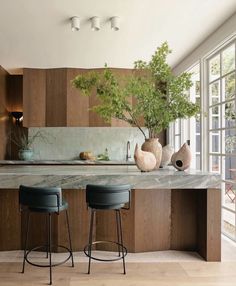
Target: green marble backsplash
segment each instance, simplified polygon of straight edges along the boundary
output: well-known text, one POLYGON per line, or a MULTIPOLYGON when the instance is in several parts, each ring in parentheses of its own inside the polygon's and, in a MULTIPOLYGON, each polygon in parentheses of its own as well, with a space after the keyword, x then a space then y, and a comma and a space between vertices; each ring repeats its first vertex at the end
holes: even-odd
POLYGON ((127 141, 130 141, 130 153, 133 159, 134 148, 136 143, 141 145, 144 141, 144 137, 138 128, 130 127, 88 127, 90 128, 82 127, 53 127, 39 128, 33 127, 35 128, 29 128, 29 136, 31 136, 40 129, 42 132, 44 138, 37 138, 33 144, 34 154, 33 160, 69 160, 78 159, 80 152, 87 151, 91 151, 95 155, 97 155, 104 152, 107 147, 108 153, 111 160, 126 160, 126 151, 127 141))

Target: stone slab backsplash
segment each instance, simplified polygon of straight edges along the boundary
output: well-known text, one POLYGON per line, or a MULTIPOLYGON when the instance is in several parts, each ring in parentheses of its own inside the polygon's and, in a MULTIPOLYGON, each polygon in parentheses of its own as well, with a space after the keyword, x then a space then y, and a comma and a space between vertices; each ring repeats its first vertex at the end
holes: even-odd
MULTIPOLYGON (((32 159, 39 160, 71 160, 79 159, 80 152, 87 151, 91 151, 95 155, 97 155, 104 152, 107 147, 110 160, 126 160, 126 153, 127 141, 130 141, 130 153, 133 161, 133 155, 136 142, 140 145, 144 142, 144 137, 138 128, 130 127, 56 127, 34 127, 29 129, 29 137, 39 130, 41 130, 45 140, 37 138, 33 144, 34 155, 32 159)), ((145 130, 146 134, 147 130, 145 130)))

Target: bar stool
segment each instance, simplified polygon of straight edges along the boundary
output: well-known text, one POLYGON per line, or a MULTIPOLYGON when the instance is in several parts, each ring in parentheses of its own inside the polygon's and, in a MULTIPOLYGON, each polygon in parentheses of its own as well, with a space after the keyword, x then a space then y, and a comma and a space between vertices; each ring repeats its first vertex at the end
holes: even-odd
POLYGON ((24 245, 24 255, 23 262, 22 273, 24 273, 25 266, 25 262, 38 267, 49 267, 50 271, 50 286, 52 283, 52 267, 59 265, 66 262, 71 258, 72 263, 72 267, 74 267, 74 264, 71 239, 69 223, 67 208, 68 208, 68 203, 62 199, 62 193, 61 188, 52 188, 30 187, 21 185, 19 188, 19 198, 20 210, 27 212, 26 233, 24 245), (61 245, 56 246, 65 249, 68 253, 68 257, 64 261, 56 263, 52 263, 51 251, 53 246, 51 240, 52 228, 52 224, 51 222, 53 213, 59 214, 62 210, 66 212, 66 221, 68 233, 69 243, 69 248, 61 245), (28 246, 28 237, 30 225, 30 215, 32 212, 43 213, 46 215, 47 229, 47 242, 43 245, 37 246, 27 250, 28 246), (29 260, 28 256, 32 251, 46 249, 47 257, 49 253, 49 264, 42 264, 34 263, 29 260))
POLYGON ((90 184, 86 186, 86 199, 87 205, 91 210, 90 228, 89 235, 89 243, 84 247, 84 251, 85 255, 89 257, 88 270, 88 274, 90 274, 91 260, 92 259, 99 261, 114 261, 122 259, 123 261, 123 270, 126 275, 125 258, 127 254, 127 248, 123 244, 123 238, 121 218, 120 209, 130 209, 131 193, 131 185, 92 185, 90 184), (117 241, 92 241, 93 233, 94 216, 97 210, 114 210, 116 214, 117 241), (111 259, 103 259, 92 256, 92 246, 100 244, 101 243, 111 243, 117 245, 119 257, 111 259), (129 206, 124 207, 126 203, 129 206))

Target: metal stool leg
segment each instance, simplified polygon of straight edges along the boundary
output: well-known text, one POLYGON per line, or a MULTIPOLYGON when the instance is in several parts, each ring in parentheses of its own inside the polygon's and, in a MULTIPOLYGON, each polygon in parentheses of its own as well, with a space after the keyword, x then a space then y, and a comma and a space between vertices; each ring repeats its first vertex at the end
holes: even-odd
POLYGON ((72 263, 72 267, 74 267, 74 262, 72 249, 71 236, 70 231, 69 220, 68 216, 68 212, 66 209, 66 216, 67 226, 68 232, 69 242, 71 257, 72 263))
POLYGON ((51 246, 51 213, 49 213, 49 222, 48 226, 49 240, 49 255, 50 271, 50 283, 48 284, 52 285, 52 266, 51 251, 52 251, 51 246))
POLYGON ((88 274, 90 274, 91 261, 92 247, 92 243, 93 231, 93 227, 94 217, 95 211, 93 208, 91 211, 90 229, 89 236, 89 246, 88 250, 89 258, 88 270, 88 274))
MULTIPOLYGON (((123 247, 123 239, 122 228, 121 217, 120 210, 118 210, 119 218, 120 235, 121 246, 122 245, 123 247)), ((124 249, 122 246, 123 265, 124 274, 126 274, 125 260, 124 253, 124 249)))
POLYGON ((116 215, 116 219, 117 233, 117 240, 119 244, 118 245, 118 253, 120 258, 120 236, 119 225, 118 210, 115 210, 116 215))
POLYGON ((29 230, 30 218, 30 213, 31 212, 27 211, 27 221, 26 230, 26 234, 24 246, 24 255, 23 262, 22 273, 24 273, 25 265, 26 255, 27 251, 28 237, 29 230))

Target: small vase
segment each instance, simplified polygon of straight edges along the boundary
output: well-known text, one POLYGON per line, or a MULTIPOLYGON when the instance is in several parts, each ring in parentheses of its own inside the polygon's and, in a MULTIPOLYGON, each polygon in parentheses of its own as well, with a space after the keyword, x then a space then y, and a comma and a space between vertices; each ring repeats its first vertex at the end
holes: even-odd
POLYGON ((174 167, 178 170, 182 171, 189 168, 190 167, 191 159, 191 152, 189 147, 187 143, 184 143, 181 148, 180 148, 178 152, 174 153, 171 158, 171 161, 174 167))
POLYGON ((164 167, 168 165, 171 161, 171 158, 174 152, 173 146, 172 148, 169 144, 165 146, 162 149, 162 158, 161 162, 160 167, 164 167))
POLYGON ((31 160, 33 155, 33 150, 31 149, 21 149, 23 150, 19 150, 18 155, 18 156, 20 160, 24 160, 28 161, 26 160, 31 160))
POLYGON ((150 152, 154 154, 156 159, 156 165, 155 169, 158 169, 160 166, 161 161, 162 157, 162 146, 159 142, 159 139, 157 138, 151 138, 149 139, 145 139, 145 141, 142 145, 141 149, 144 151, 150 152))

